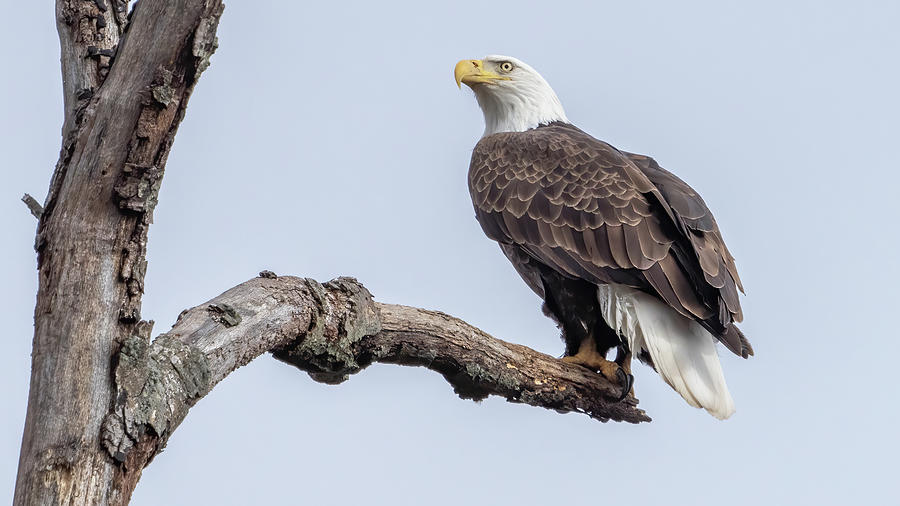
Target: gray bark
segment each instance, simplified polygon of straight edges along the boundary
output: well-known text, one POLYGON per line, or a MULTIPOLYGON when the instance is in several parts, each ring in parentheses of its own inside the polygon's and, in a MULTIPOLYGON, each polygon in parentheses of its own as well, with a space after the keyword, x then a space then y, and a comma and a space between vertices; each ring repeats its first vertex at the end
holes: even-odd
POLYGON ((194 87, 216 46, 215 34, 223 6, 220 0, 140 0, 129 16, 123 0, 56 0, 65 107, 62 147, 44 206, 28 203, 39 222, 35 244, 39 275, 30 391, 13 504, 126 504, 145 467, 164 446, 192 405, 230 372, 266 351, 308 372, 317 381, 336 383, 374 362, 425 366, 441 373, 463 398, 481 399, 492 393, 510 400, 558 410, 583 412, 599 420, 649 421, 633 399, 611 404, 619 389, 600 376, 529 349, 500 341, 461 321, 441 313, 373 302, 366 289, 345 277, 325 284, 266 273, 182 314, 172 329, 150 342, 152 323, 139 319, 146 263, 147 234, 170 147, 194 87))
POLYGON ((36 307, 30 390, 14 500, 14 504, 126 504, 141 468, 125 468, 102 452, 98 435, 102 421, 116 399, 111 377, 113 359, 121 344, 136 332, 143 289, 147 232, 169 149, 193 88, 215 45, 215 31, 222 8, 220 0, 140 0, 128 23, 123 0, 57 0, 56 9, 60 40, 65 110, 62 148, 41 216, 35 245, 38 255, 39 285, 36 307))

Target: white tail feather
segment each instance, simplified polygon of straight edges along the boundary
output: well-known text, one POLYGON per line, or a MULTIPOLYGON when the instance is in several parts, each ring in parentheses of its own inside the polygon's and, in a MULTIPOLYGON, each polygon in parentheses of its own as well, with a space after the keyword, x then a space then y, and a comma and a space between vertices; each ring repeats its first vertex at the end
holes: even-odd
POLYGON ((727 419, 734 411, 734 404, 727 387, 715 345, 715 338, 698 323, 683 316, 654 297, 625 285, 610 284, 598 286, 598 299, 603 311, 603 316, 608 325, 625 337, 635 357, 643 350, 649 354, 658 373, 671 386, 692 406, 703 408, 716 418, 727 419))

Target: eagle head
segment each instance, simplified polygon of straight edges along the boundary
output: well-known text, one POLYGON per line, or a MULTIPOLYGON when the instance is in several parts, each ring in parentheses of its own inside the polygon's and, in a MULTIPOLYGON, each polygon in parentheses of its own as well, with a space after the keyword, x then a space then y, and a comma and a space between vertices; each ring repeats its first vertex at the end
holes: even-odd
POLYGON ((465 84, 474 90, 477 101, 484 114, 485 124, 485 136, 501 132, 521 132, 541 125, 559 121, 568 123, 564 110, 556 94, 544 78, 531 66, 513 57, 498 55, 489 55, 480 60, 462 60, 457 63, 455 69, 455 78, 458 86, 465 84))

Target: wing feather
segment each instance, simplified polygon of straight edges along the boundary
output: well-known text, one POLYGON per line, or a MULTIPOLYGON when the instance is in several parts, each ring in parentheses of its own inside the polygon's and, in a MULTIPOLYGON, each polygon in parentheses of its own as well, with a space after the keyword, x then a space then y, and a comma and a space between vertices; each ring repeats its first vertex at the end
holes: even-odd
POLYGON ((630 262, 625 242, 625 237, 623 225, 612 226, 608 225, 602 228, 606 233, 608 245, 615 261, 619 267, 624 269, 637 267, 630 262))

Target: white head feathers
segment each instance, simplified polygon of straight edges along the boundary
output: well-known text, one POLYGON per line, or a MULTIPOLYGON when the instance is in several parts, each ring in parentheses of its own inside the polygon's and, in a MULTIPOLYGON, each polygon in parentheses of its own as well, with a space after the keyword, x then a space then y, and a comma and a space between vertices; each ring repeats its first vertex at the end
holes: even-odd
POLYGON ((477 101, 484 114, 485 124, 485 136, 501 132, 519 132, 556 121, 568 122, 563 108, 556 94, 544 78, 530 66, 513 57, 497 55, 488 55, 482 61, 474 60, 467 61, 476 69, 480 62, 482 79, 467 79, 459 77, 459 64, 457 68, 457 80, 469 85, 474 91, 477 101))

